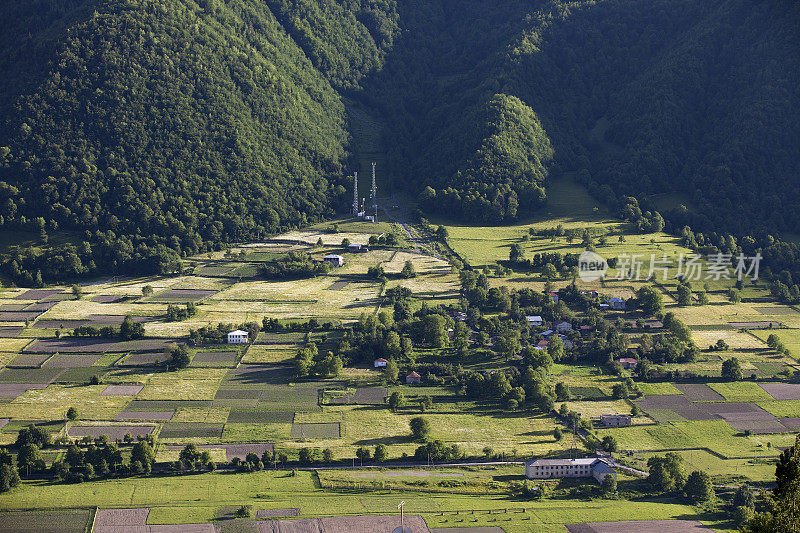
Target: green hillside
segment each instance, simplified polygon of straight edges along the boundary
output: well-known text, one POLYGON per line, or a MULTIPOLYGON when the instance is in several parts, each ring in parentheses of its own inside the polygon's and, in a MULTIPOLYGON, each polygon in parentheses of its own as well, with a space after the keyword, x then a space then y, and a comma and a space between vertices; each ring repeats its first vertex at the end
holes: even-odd
MULTIPOLYGON (((402 2, 401 20, 413 35, 399 42, 384 71, 376 80, 373 93, 377 105, 392 118, 396 171, 417 187, 445 188, 469 173, 474 135, 483 129, 479 111, 495 93, 516 97, 536 114, 554 148, 552 171, 578 171, 596 195, 614 203, 619 196, 675 192, 688 194, 700 208, 698 216, 675 212, 673 219, 677 228, 686 223, 697 229, 741 233, 789 231, 800 222, 798 199, 800 144, 794 141, 798 134, 798 61, 800 14, 797 3, 786 1, 754 2, 735 0, 540 1, 505 0, 498 2, 440 2, 436 8, 414 2, 402 2), (604 138, 589 135, 601 119, 607 124, 604 138), (767 178, 774 192, 764 191, 763 180, 767 178)), ((460 215, 469 221, 481 215, 466 204, 460 215)), ((488 188, 483 198, 491 204, 497 191, 488 188)), ((489 179, 499 186, 504 176, 500 170, 489 179)), ((452 213, 452 204, 432 202, 445 212, 452 213)), ((459 188, 472 189, 470 178, 459 188)))
MULTIPOLYGON (((356 79, 380 61, 376 43, 365 29, 357 42, 342 43, 344 67, 320 72, 264 3, 250 0, 213 1, 173 0, 166 2, 112 0, 111 1, 3 3, 0 15, 13 26, 0 43, 0 54, 11 75, 2 80, 3 127, 0 136, 4 166, 0 172, 3 227, 41 229, 42 241, 58 230, 86 230, 85 245, 50 250, 39 258, 21 254, 5 265, 8 275, 25 284, 109 268, 121 272, 171 269, 179 256, 218 247, 220 242, 250 239, 331 216, 345 193, 340 183, 350 154, 344 106, 328 80, 356 79)), ((381 26, 379 7, 370 6, 365 15, 384 39, 391 40, 391 29, 381 26)))
POLYGON ((317 221, 348 208, 346 175, 369 159, 385 162, 392 189, 419 195, 424 210, 482 224, 507 223, 546 211, 548 183, 572 171, 596 198, 612 206, 628 195, 638 198, 644 215, 657 209, 648 198, 688 198, 691 206, 658 204, 670 232, 684 234, 686 244, 700 250, 752 253, 762 248, 775 270, 792 267, 800 256, 797 245, 772 246, 773 238, 795 231, 800 221, 800 59, 800 7, 790 0, 535 0, 443 0, 435 3, 416 0, 41 0, 0 6, 8 27, 0 36, 0 161, 0 228, 39 234, 40 246, 17 249, 4 261, 3 274, 25 284, 99 272, 168 271, 182 256, 317 221), (381 124, 383 147, 354 148, 351 133, 368 123, 381 124), (363 110, 357 125, 345 111, 344 99, 363 110))

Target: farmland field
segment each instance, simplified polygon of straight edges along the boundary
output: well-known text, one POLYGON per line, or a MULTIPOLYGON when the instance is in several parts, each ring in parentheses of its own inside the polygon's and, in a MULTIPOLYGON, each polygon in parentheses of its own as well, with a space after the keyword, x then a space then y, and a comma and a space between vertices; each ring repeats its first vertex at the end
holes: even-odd
MULTIPOLYGON (((586 453, 560 418, 527 404, 511 408, 491 397, 470 398, 453 376, 424 378, 421 385, 404 385, 403 376, 412 367, 424 375, 458 367, 467 372, 524 374, 525 364, 507 360, 497 352, 496 336, 479 351, 471 340, 468 355, 459 359, 449 341, 440 349, 415 340, 412 354, 399 353, 400 379, 392 384, 371 363, 382 348, 378 343, 358 346, 352 328, 371 317, 390 329, 393 304, 384 291, 403 286, 411 292, 410 310, 417 312, 437 305, 458 306, 462 295, 459 277, 447 261, 406 249, 377 248, 361 255, 343 251, 341 239, 366 243, 369 235, 356 223, 341 222, 338 234, 327 233, 325 224, 279 237, 308 243, 263 242, 192 258, 192 274, 87 285, 85 297, 48 302, 37 322, 25 327, 14 323, 20 337, 0 338, 0 419, 9 421, 0 431, 0 444, 11 444, 24 424, 45 423, 55 437, 108 436, 113 440, 139 432, 153 434, 157 464, 169 469, 185 444, 196 444, 224 469, 232 459, 273 449, 296 468, 304 447, 312 450, 320 468, 324 449, 338 467, 352 463, 356 449, 385 445, 390 459, 384 466, 414 459, 421 444, 411 437, 410 420, 422 416, 430 423, 430 437, 474 460, 522 460, 586 453), (282 257, 288 250, 304 250, 318 258, 327 253, 343 254, 345 265, 317 278, 281 281, 261 280, 255 270, 240 279, 231 273, 282 257), (217 343, 188 344, 189 331, 201 327, 262 321, 264 317, 281 319, 281 327, 259 333, 249 345, 233 347, 217 343), (294 358, 308 341, 317 344, 321 357, 343 348, 343 367, 336 376, 296 375, 294 358), (70 329, 79 325, 118 324, 128 314, 144 325, 145 338, 131 341, 72 337, 70 329), (168 344, 187 342, 190 362, 186 368, 168 369, 168 344), (195 300, 197 313, 183 320, 167 321, 166 307, 195 300), (393 412, 386 401, 393 392, 403 393, 406 402, 393 412), (367 271, 380 264, 388 279, 369 279, 367 271), (418 276, 405 279, 398 274, 409 260, 418 276), (77 410, 77 420, 64 422, 69 407, 77 410), (567 434, 556 440, 556 427, 567 434)), ((677 448, 690 467, 707 469, 717 481, 726 479, 732 469, 743 479, 768 482, 779 447, 790 444, 800 423, 799 396, 783 378, 795 368, 793 359, 765 348, 766 330, 733 328, 730 323, 773 319, 790 324, 793 315, 772 304, 728 304, 712 293, 714 305, 679 307, 666 295, 667 309, 684 319, 701 349, 725 339, 729 349, 703 352, 691 363, 660 363, 659 368, 714 376, 708 382, 641 381, 632 370, 617 374, 591 360, 560 360, 549 366, 542 378, 551 386, 566 384, 570 400, 555 402, 579 414, 596 437, 614 436, 623 457, 642 467, 650 455, 677 448), (634 404, 641 410, 631 427, 595 429, 591 421, 604 414, 630 414, 634 404), (736 355, 746 376, 755 373, 759 381, 720 381, 722 360, 736 355), (628 375, 637 382, 628 399, 614 399, 613 394, 628 375)), ((376 472, 320 474, 319 479, 373 487, 359 495, 360 512, 377 515, 391 510, 373 483, 399 483, 409 507, 433 527, 463 526, 449 511, 484 509, 466 524, 503 527, 506 532, 563 530, 563 524, 626 518, 625 506, 610 500, 559 500, 560 513, 544 502, 516 501, 512 505, 529 509, 498 520, 488 509, 504 509, 510 483, 522 480, 520 464, 505 465, 421 476, 406 468, 376 472), (480 502, 470 495, 482 491, 480 502)), ((313 486, 310 473, 299 469, 294 475, 275 472, 107 479, 92 497, 101 507, 150 508, 146 524, 203 524, 244 503, 258 509, 301 509, 301 518, 325 516, 353 502, 352 496, 313 486)), ((606 246, 606 252, 683 253, 674 236, 636 234, 581 195, 573 182, 564 182, 554 190, 578 195, 573 203, 555 197, 550 208, 555 219, 492 229, 449 225, 451 246, 475 265, 505 260, 511 242, 523 242, 528 256, 541 251, 580 251, 580 243, 529 234, 563 222, 567 228, 589 227, 626 239, 606 246)), ((95 482, 71 485, 24 481, 24 488, 0 495, 0 507, 36 508, 49 498, 62 498, 63 506, 76 505, 95 482)), ((543 288, 544 280, 536 273, 489 274, 488 287, 543 288)), ((676 518, 689 512, 677 501, 626 502, 658 517, 676 518)), ((624 280, 579 285, 629 299, 643 283, 624 280)), ((37 300, 1 299, 8 314, 23 311, 37 300)), ((634 324, 640 315, 615 312, 604 317, 611 324, 620 316, 634 324)), ((627 329, 628 338, 636 347, 647 329, 627 329)), ((46 452, 50 463, 63 456, 63 447, 46 452)), ((454 325, 452 310, 445 311, 448 328, 454 325)), ((502 313, 486 312, 488 319, 502 318, 502 313)), ((554 284, 565 288, 571 280, 561 279, 554 284)), ((416 333, 398 328, 404 338, 416 333)), ((121 443, 126 458, 131 448, 121 443)), ((386 222, 379 228, 398 229, 386 222)))

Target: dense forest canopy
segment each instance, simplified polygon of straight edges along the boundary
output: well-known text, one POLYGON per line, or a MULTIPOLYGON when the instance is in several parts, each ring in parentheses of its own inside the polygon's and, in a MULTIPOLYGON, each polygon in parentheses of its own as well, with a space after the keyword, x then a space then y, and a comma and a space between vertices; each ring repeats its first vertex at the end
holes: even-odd
MULTIPOLYGON (((429 185, 438 191, 465 176, 462 191, 475 187, 470 169, 478 136, 493 134, 480 110, 496 93, 513 97, 533 111, 542 123, 541 150, 549 140, 554 150, 550 174, 576 170, 597 197, 613 201, 622 196, 645 196, 674 191, 691 198, 695 212, 674 214, 696 229, 744 233, 794 231, 800 221, 800 120, 800 59, 800 6, 788 0, 724 0, 540 1, 502 0, 495 2, 445 0, 434 5, 412 1, 400 3, 401 25, 408 29, 366 93, 390 120, 390 149, 395 172, 418 189, 429 185)), ((463 219, 486 220, 482 204, 464 204, 463 219)), ((503 127, 511 133, 525 126, 510 120, 503 127)), ((452 213, 452 203, 430 203, 452 213)), ((498 187, 503 179, 501 172, 490 179, 498 187)), ((491 204, 494 187, 483 196, 491 204)), ((537 179, 546 179, 546 167, 537 179)))
POLYGON ((565 172, 574 172, 596 197, 611 204, 636 196, 643 211, 654 211, 650 197, 672 192, 691 201, 661 209, 669 229, 682 233, 688 245, 732 251, 763 249, 776 270, 793 267, 800 257, 797 244, 773 244, 771 236, 794 231, 800 222, 800 35, 800 6, 791 0, 440 0, 34 0, 3 3, 0 9, 6 28, 0 35, 0 228, 39 232, 42 245, 38 251, 17 250, 3 262, 2 273, 19 283, 37 283, 100 272, 170 271, 183 256, 329 217, 347 207, 346 177, 354 160, 343 97, 359 100, 384 118, 387 159, 395 185, 419 196, 424 209, 482 223, 508 223, 536 213, 546 203, 548 183, 565 172), (48 236, 67 232, 68 244, 48 243, 48 236))

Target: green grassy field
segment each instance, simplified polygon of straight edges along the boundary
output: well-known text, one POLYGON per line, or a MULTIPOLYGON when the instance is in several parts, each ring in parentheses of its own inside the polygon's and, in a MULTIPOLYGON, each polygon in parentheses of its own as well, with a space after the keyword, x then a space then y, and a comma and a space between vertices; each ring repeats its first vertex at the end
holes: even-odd
POLYGON ((671 519, 696 515, 694 508, 669 500, 638 502, 606 500, 587 501, 529 502, 510 500, 504 495, 487 494, 477 498, 466 495, 369 492, 356 495, 331 493, 318 488, 315 473, 300 471, 296 473, 267 471, 240 475, 210 474, 173 477, 137 478, 118 481, 92 482, 77 485, 63 485, 35 484, 0 495, 0 507, 26 509, 49 507, 55 502, 64 507, 80 506, 89 500, 101 507, 153 507, 147 522, 153 524, 173 524, 207 522, 214 520, 220 506, 252 505, 254 509, 302 508, 302 517, 328 516, 346 514, 395 514, 399 500, 405 501, 405 513, 422 515, 430 527, 475 526, 500 525, 509 533, 536 531, 563 531, 563 524, 590 521, 627 520, 633 513, 653 519, 671 519), (504 509, 514 509, 509 513, 503 513, 504 509))
POLYGON ((748 402, 769 401, 773 398, 755 383, 749 382, 734 382, 732 383, 710 383, 709 386, 724 397, 727 401, 736 402, 748 402))

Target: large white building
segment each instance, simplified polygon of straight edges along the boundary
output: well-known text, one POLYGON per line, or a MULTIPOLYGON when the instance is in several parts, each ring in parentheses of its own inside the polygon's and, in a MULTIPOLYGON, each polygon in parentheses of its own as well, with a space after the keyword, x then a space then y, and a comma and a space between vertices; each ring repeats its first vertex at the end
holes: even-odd
POLYGON ((249 336, 247 331, 237 330, 228 333, 227 338, 228 344, 247 344, 249 341, 249 336))
POLYGON ((616 474, 613 468, 605 460, 597 458, 581 458, 579 459, 540 459, 526 463, 526 477, 530 479, 547 479, 569 477, 593 477, 600 482, 608 475, 612 475, 616 479, 616 474))

